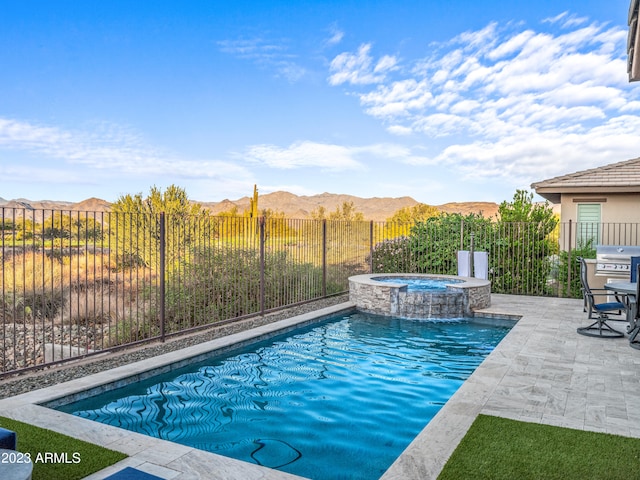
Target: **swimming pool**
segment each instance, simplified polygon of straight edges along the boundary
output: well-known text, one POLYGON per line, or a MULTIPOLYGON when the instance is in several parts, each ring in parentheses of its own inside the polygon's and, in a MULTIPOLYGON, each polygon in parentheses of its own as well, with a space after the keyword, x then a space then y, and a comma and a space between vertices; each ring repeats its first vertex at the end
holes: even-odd
POLYGON ((315 479, 334 478, 378 478, 505 335, 514 323, 465 319, 438 321, 420 321, 355 313, 332 318, 316 325, 254 344, 142 382, 58 408, 82 417, 315 479))

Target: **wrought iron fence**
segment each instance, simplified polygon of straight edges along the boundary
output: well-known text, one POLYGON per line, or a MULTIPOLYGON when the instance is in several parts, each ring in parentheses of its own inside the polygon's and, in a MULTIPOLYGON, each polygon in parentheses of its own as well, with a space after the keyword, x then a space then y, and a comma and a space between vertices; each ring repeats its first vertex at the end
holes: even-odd
POLYGON ((420 272, 442 274, 457 274, 456 251, 463 250, 488 251, 492 292, 529 295, 571 296, 578 276, 571 260, 578 254, 587 256, 596 243, 638 244, 639 225, 605 224, 595 225, 565 224, 552 228, 541 224, 480 222, 466 223, 455 218, 451 222, 407 224, 360 221, 325 221, 273 218, 156 215, 2 208, 0 212, 0 259, 0 329, 2 349, 0 375, 151 340, 265 313, 293 305, 348 291, 348 276, 370 272, 420 272))
POLYGON ((554 296, 558 294, 557 266, 559 249, 557 229, 535 223, 498 223, 487 220, 468 224, 453 216, 451 221, 425 222, 415 226, 381 223, 377 225, 378 236, 372 251, 372 263, 371 268, 374 273, 395 271, 452 275, 457 275, 457 251, 463 250, 488 252, 488 276, 492 283, 492 292, 499 293, 554 296))

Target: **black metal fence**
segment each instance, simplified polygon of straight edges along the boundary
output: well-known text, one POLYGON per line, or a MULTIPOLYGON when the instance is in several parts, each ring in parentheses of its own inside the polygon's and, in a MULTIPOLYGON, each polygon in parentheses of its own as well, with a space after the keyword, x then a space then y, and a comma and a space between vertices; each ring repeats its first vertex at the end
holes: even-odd
POLYGON ((596 243, 638 244, 638 225, 560 225, 552 229, 536 224, 482 222, 469 224, 459 221, 414 225, 383 222, 338 221, 268 218, 156 215, 4 208, 0 210, 0 256, 3 264, 0 273, 0 375, 120 347, 253 316, 348 291, 348 276, 371 272, 423 272, 441 274, 457 274, 456 252, 462 249, 488 252, 492 291, 510 294, 564 296, 575 294, 576 272, 570 259, 576 254, 589 256, 596 243))

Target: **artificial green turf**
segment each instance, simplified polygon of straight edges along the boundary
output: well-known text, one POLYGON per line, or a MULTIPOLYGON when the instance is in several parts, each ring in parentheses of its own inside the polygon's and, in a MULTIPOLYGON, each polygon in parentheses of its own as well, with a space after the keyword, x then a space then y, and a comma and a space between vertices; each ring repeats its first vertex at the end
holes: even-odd
POLYGON ((566 480, 603 479, 610 480, 640 478, 640 439, 523 422, 490 416, 479 415, 439 475, 438 480, 482 479, 501 480, 525 479, 566 480))
POLYGON ((31 480, 70 480, 81 479, 88 475, 115 463, 127 457, 125 454, 94 445, 68 436, 3 417, 0 417, 0 427, 14 431, 17 435, 18 451, 29 454, 34 466, 31 480))

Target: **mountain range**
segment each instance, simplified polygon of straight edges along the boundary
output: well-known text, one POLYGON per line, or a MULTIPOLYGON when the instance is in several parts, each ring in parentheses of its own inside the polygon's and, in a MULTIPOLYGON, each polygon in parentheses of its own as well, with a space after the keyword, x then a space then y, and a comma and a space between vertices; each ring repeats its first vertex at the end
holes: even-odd
MULTIPOLYGON (((309 196, 300 196, 287 192, 281 191, 258 196, 258 210, 269 209, 275 212, 283 212, 288 218, 311 218, 311 213, 323 207, 327 215, 346 203, 353 203, 356 212, 361 212, 366 220, 383 221, 394 215, 399 210, 405 207, 412 207, 420 203, 409 196, 396 198, 386 197, 363 198, 351 195, 326 193, 309 196)), ((15 209, 15 216, 28 218, 37 221, 42 221, 42 216, 48 217, 47 211, 60 210, 98 212, 109 212, 112 204, 99 198, 91 198, 78 202, 44 200, 34 201, 22 198, 10 200, 6 200, 0 197, 0 207, 7 209, 15 209)), ((477 213, 487 217, 497 216, 498 204, 489 202, 456 202, 434 206, 444 212, 465 214, 477 213)), ((241 214, 250 207, 250 197, 243 197, 236 200, 225 199, 219 202, 196 202, 215 215, 237 208, 238 213, 241 214)), ((5 217, 10 216, 5 212, 5 217)))

